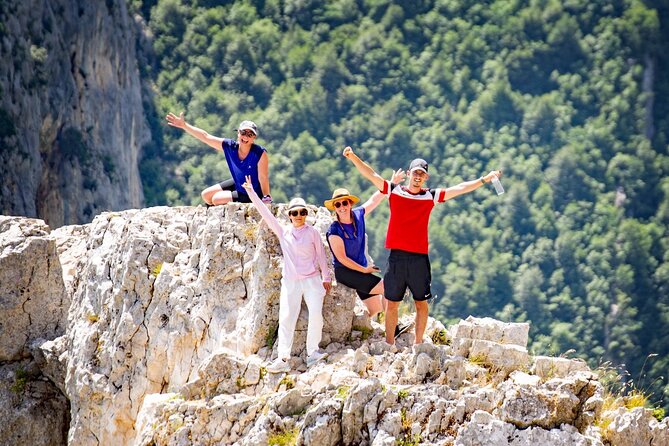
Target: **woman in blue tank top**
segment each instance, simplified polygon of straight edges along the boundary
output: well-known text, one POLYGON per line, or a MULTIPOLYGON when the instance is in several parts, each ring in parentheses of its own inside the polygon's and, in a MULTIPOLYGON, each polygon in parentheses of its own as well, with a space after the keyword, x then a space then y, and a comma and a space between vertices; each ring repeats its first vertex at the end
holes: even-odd
POLYGON ((247 174, 252 180, 253 188, 266 204, 271 202, 269 179, 269 163, 266 148, 254 143, 258 134, 257 125, 252 121, 242 121, 237 130, 237 141, 214 136, 199 128, 187 123, 182 112, 179 116, 169 112, 166 118, 169 125, 183 130, 218 151, 223 151, 232 176, 231 178, 209 187, 202 191, 201 196, 207 205, 221 205, 232 201, 250 203, 251 201, 243 186, 247 174))
MULTIPOLYGON (((367 308, 370 318, 374 316, 385 309, 385 303, 383 297, 383 280, 374 273, 379 272, 379 268, 369 262, 366 253, 366 241, 365 216, 374 210, 386 196, 377 191, 361 206, 353 208, 360 200, 346 189, 341 188, 334 191, 331 199, 324 202, 325 207, 334 211, 336 220, 331 225, 326 234, 327 241, 332 252, 336 281, 355 290, 367 308)), ((406 176, 401 169, 393 174, 392 182, 401 182, 406 176)))

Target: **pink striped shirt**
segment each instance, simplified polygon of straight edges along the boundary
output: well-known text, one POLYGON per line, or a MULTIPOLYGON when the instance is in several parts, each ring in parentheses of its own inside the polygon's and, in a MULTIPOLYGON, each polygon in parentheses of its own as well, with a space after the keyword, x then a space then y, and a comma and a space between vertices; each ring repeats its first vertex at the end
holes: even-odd
POLYGON ((293 227, 292 224, 282 226, 252 188, 248 192, 249 196, 264 220, 273 232, 277 235, 283 252, 283 266, 282 273, 285 278, 295 280, 313 277, 319 275, 319 269, 323 282, 330 282, 331 278, 324 246, 319 231, 310 225, 306 224, 298 228, 293 227))

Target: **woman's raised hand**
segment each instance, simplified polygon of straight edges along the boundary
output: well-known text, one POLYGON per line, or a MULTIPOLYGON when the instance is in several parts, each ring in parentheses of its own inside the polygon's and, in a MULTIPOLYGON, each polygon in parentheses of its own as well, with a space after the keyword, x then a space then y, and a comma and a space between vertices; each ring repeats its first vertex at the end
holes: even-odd
POLYGON ((253 190, 253 188, 251 176, 247 175, 245 177, 245 181, 242 185, 243 188, 248 191, 253 190))
POLYGON ((355 154, 350 146, 348 146, 344 149, 343 154, 343 156, 347 158, 351 158, 350 157, 355 154))
POLYGON ((184 117, 184 112, 181 112, 179 116, 177 116, 173 113, 169 112, 166 117, 168 124, 171 126, 183 129, 184 128, 186 123, 184 117))
POLYGON ((393 171, 393 175, 391 179, 391 183, 396 184, 401 184, 406 178, 406 173, 401 168, 394 172, 393 171))

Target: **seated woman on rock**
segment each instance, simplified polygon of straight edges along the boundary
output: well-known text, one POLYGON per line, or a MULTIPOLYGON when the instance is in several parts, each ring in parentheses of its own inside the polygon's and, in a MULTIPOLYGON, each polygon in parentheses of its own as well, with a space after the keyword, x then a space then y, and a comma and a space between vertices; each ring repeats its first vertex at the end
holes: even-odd
POLYGON ((295 329, 303 296, 307 305, 309 317, 306 343, 307 359, 307 367, 324 358, 328 355, 318 350, 322 335, 323 322, 322 309, 325 294, 331 290, 331 279, 325 251, 319 231, 305 222, 309 211, 303 198, 293 198, 288 205, 288 214, 291 224, 282 226, 255 192, 251 180, 248 175, 243 186, 263 219, 278 238, 282 249, 284 261, 282 273, 279 309, 278 358, 266 368, 268 372, 275 373, 290 371, 289 362, 295 329))
MULTIPOLYGON (((352 208, 361 199, 349 193, 348 189, 340 188, 334 191, 331 199, 324 202, 326 208, 335 212, 335 220, 327 231, 326 237, 333 256, 334 269, 337 282, 355 290, 365 306, 370 318, 385 310, 386 305, 383 297, 384 287, 383 280, 375 274, 381 270, 367 260, 366 244, 365 216, 372 212, 386 196, 377 191, 360 207, 352 208)), ((394 173, 392 181, 399 184, 406 176, 401 169, 394 173)), ((396 326, 395 337, 399 336, 410 327, 406 326, 396 326)))

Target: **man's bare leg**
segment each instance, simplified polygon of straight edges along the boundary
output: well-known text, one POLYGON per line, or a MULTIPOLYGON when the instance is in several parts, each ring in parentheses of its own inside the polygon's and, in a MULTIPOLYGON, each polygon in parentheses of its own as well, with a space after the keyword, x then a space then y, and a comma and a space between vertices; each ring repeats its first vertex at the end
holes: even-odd
POLYGON ((394 335, 398 320, 398 312, 399 306, 401 302, 397 302, 391 301, 386 299, 387 307, 385 317, 386 343, 393 345, 395 341, 394 335))
POLYGON ((415 321, 415 344, 419 344, 423 342, 423 338, 424 332, 426 328, 429 310, 428 303, 427 301, 415 301, 416 312, 415 321))

